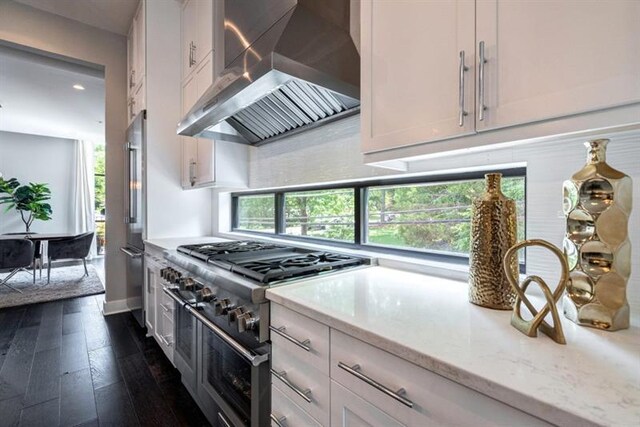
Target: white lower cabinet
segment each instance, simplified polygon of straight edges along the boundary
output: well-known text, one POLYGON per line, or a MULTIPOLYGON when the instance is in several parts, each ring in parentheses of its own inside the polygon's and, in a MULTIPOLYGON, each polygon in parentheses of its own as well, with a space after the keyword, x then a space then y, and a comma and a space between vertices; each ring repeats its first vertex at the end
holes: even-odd
POLYGON ((324 426, 379 426, 383 427, 404 426, 549 426, 546 422, 407 361, 394 355, 272 302, 271 324, 274 329, 285 328, 271 333, 272 349, 272 416, 283 426, 316 425, 300 421, 310 419, 324 426), (325 370, 328 362, 329 372, 325 370))
POLYGON ((404 425, 392 418, 376 407, 348 390, 333 380, 331 382, 331 427, 363 427, 367 426, 380 427, 401 427, 404 425))
POLYGON ((297 426, 316 427, 322 427, 319 423, 311 417, 301 408, 285 395, 274 383, 272 390, 272 412, 271 410, 272 427, 293 427, 297 426))
POLYGON ((164 294, 160 276, 160 270, 164 267, 162 264, 162 254, 149 251, 145 253, 145 293, 144 297, 145 323, 147 330, 147 335, 153 337, 157 342, 169 360, 173 363, 173 318, 174 302, 168 296, 164 294))

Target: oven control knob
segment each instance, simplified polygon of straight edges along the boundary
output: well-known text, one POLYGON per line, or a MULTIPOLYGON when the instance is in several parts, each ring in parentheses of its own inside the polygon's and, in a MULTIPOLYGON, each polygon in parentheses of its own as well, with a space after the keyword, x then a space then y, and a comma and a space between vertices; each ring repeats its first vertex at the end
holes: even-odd
POLYGON ((228 319, 229 323, 234 322, 241 316, 245 313, 246 313, 246 310, 244 306, 240 306, 228 312, 228 319))
POLYGON ((245 312, 238 316, 237 320, 238 320, 237 328, 239 333, 250 331, 257 329, 257 326, 259 322, 258 318, 253 317, 251 312, 245 312))
POLYGON ((192 278, 182 278, 178 280, 179 287, 181 290, 188 291, 193 291, 196 283, 192 278))
POLYGON ((180 280, 182 276, 181 272, 175 271, 173 273, 172 279, 172 283, 177 284, 179 284, 180 280))
POLYGON ((215 311, 215 315, 224 315, 228 314, 229 311, 235 308, 235 305, 231 303, 231 301, 227 298, 223 298, 215 302, 215 306, 214 307, 215 311))
POLYGON ((215 296, 212 292, 210 288, 206 287, 205 287, 200 290, 196 291, 196 301, 199 302, 210 302, 214 300, 215 296))

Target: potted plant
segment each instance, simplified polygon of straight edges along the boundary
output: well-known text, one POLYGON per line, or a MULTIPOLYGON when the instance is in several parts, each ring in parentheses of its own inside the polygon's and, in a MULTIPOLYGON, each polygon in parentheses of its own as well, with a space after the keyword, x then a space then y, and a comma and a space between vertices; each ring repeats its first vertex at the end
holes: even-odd
POLYGON ((4 204, 7 205, 5 212, 13 208, 19 212, 26 229, 26 233, 29 234, 31 225, 35 219, 46 221, 51 219, 52 209, 49 203, 45 202, 51 198, 51 192, 47 184, 35 183, 30 183, 27 185, 21 185, 15 177, 7 180, 0 177, 0 205, 4 204))

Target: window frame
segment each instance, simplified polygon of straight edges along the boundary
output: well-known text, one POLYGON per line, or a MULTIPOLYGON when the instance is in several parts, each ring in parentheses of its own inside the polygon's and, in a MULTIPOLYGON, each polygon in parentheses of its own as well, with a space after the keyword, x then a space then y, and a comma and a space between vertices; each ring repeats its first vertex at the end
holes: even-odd
MULTIPOLYGON (((524 235, 526 239, 527 191, 527 181, 526 166, 495 169, 486 169, 473 171, 395 178, 382 178, 353 182, 330 184, 314 184, 275 189, 238 192, 231 193, 231 231, 265 237, 316 244, 326 244, 332 246, 400 256, 405 256, 428 260, 464 265, 468 265, 469 255, 417 249, 388 246, 367 242, 368 230, 368 212, 367 193, 370 188, 389 186, 416 185, 474 180, 483 180, 486 173, 501 173, 504 178, 524 178, 525 191, 524 204, 524 235), (352 189, 354 193, 354 242, 348 242, 326 238, 286 234, 285 219, 285 194, 294 192, 332 190, 335 189, 352 189), (238 198, 244 196, 267 195, 274 194, 275 222, 275 233, 239 228, 238 198)), ((525 263, 521 262, 520 267, 521 272, 525 271, 525 263)))

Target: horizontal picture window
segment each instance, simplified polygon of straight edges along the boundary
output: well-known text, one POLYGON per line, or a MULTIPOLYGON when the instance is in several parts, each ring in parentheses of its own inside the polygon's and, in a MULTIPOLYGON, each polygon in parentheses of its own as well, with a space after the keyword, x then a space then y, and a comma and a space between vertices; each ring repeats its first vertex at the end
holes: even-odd
POLYGON ((355 232, 354 206, 355 202, 354 192, 353 188, 285 193, 284 204, 285 234, 299 236, 337 240, 341 241, 354 242, 355 232))
MULTIPOLYGON (((473 200, 482 196, 485 191, 484 171, 452 175, 391 179, 337 186, 299 188, 265 193, 233 194, 233 230, 275 235, 285 239, 306 239, 327 241, 337 245, 425 257, 445 258, 458 262, 468 259, 470 248, 470 232, 473 200)), ((526 172, 524 168, 494 171, 503 173, 502 190, 507 197, 515 200, 517 211, 518 240, 525 240, 526 172)), ((524 251, 520 251, 521 264, 524 263, 524 251)))
POLYGON ((269 194, 245 196, 237 198, 237 206, 236 210, 237 224, 237 228, 245 230, 261 231, 267 233, 275 233, 276 228, 275 215, 275 194, 269 194))
MULTIPOLYGON (((431 183, 394 186, 383 186, 368 189, 367 208, 367 243, 398 248, 410 248, 416 250, 467 256, 470 250, 470 230, 473 200, 485 193, 484 179, 475 179, 440 183, 431 183)), ((516 201, 519 235, 519 240, 524 238, 524 222, 525 204, 524 177, 503 178, 502 187, 503 193, 516 201)))

